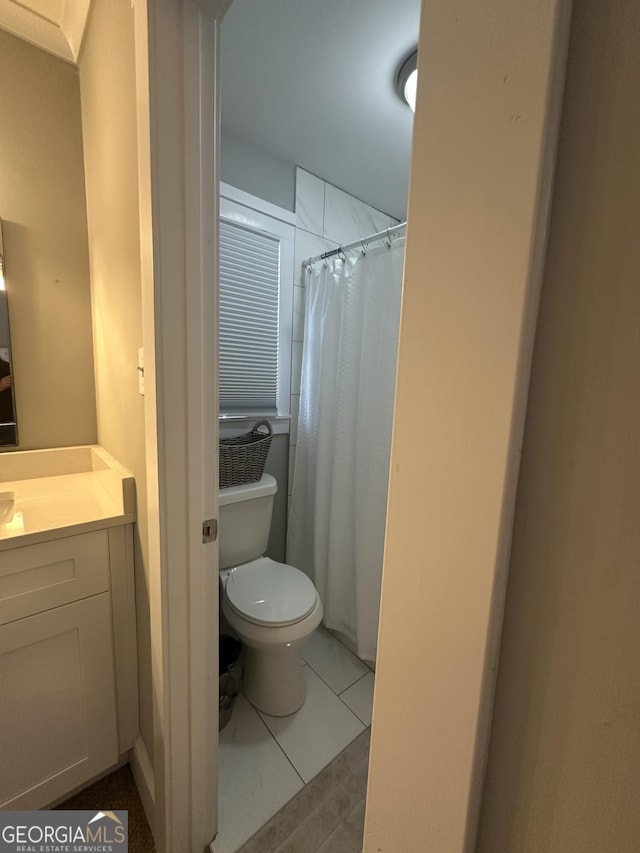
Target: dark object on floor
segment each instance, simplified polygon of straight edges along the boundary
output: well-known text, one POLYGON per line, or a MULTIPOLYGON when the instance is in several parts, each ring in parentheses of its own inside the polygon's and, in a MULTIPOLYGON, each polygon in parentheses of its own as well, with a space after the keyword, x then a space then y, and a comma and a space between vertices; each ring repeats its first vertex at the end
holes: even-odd
POLYGON ((363 844, 364 820, 369 754, 370 729, 367 729, 296 795, 249 840, 240 849, 237 853, 299 853, 303 850, 307 853, 361 853, 363 844))
POLYGON ((57 806, 58 810, 128 810, 129 853, 155 853, 155 845, 129 765, 125 765, 57 806))
POLYGON ((226 635, 221 635, 219 641, 219 732, 223 729, 231 719, 234 704, 241 687, 242 677, 244 647, 240 641, 233 637, 226 635))

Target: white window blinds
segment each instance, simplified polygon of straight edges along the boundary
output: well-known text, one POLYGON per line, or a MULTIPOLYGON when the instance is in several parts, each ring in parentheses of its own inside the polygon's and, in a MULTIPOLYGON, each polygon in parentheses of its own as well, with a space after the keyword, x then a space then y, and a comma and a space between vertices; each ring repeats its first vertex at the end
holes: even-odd
POLYGON ((277 238, 232 221, 220 220, 220 407, 222 412, 275 413, 277 409, 280 255, 280 244, 277 238))

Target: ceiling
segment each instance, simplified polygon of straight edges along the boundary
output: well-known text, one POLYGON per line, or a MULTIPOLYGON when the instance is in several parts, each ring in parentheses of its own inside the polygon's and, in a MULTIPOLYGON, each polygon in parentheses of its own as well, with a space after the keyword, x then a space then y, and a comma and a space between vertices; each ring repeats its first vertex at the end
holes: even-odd
POLYGON ((413 115, 393 89, 398 65, 418 43, 420 0, 235 0, 222 25, 222 126, 286 161, 301 166, 380 209, 402 219, 406 214, 409 165, 413 115))
MULTIPOLYGON (((417 44, 421 0, 234 0, 222 26, 222 115, 224 127, 290 163, 301 166, 380 209, 402 219, 406 214, 409 162, 413 119, 411 111, 400 101, 393 86, 398 65, 417 44)), ((68 61, 77 62, 91 0, 0 0, 0 27, 68 61)))

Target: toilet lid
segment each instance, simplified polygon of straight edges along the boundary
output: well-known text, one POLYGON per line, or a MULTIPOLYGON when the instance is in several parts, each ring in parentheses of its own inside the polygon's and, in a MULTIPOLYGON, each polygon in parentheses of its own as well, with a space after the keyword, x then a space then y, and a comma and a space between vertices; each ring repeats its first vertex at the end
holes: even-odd
POLYGON ((256 624, 273 626, 293 624, 305 618, 316 605, 317 595, 314 585, 304 573, 292 566, 276 562, 268 558, 261 558, 236 568, 229 573, 225 587, 225 594, 230 605, 240 616, 256 624))

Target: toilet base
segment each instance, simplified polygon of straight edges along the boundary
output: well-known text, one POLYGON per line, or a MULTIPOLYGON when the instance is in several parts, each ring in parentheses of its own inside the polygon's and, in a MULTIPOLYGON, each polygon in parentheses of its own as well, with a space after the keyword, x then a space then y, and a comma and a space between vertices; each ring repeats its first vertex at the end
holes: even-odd
POLYGON ((306 686, 303 673, 303 663, 297 644, 275 654, 259 649, 248 647, 242 690, 247 699, 256 709, 272 716, 287 716, 297 711, 304 703, 306 696, 306 686))

